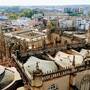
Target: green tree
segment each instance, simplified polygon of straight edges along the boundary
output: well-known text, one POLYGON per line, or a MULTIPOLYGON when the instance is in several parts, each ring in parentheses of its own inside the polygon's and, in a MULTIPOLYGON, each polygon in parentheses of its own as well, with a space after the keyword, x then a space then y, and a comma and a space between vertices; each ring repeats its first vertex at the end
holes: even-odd
POLYGON ((55 32, 56 28, 56 23, 54 21, 50 21, 47 23, 47 27, 49 31, 48 30, 47 36, 50 41, 51 39, 51 34, 55 32))
POLYGON ((31 18, 33 14, 32 10, 30 9, 26 9, 22 10, 22 12, 20 13, 20 17, 26 17, 31 18))
POLYGON ((47 27, 50 31, 51 33, 54 32, 55 32, 56 28, 56 22, 52 21, 50 21, 49 23, 48 21, 47 27))
POLYGON ((14 13, 10 13, 9 15, 9 19, 17 19, 18 18, 18 14, 14 13))

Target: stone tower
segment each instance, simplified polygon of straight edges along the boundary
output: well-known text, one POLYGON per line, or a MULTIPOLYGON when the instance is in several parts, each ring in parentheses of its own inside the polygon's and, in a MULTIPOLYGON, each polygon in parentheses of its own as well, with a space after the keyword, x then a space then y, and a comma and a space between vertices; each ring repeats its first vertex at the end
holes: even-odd
POLYGON ((38 66, 39 62, 37 62, 36 65, 36 69, 37 70, 33 71, 33 78, 31 82, 31 90, 43 90, 41 88, 43 83, 42 78, 43 73, 42 70, 39 69, 39 64, 38 66))
POLYGON ((2 26, 0 24, 0 57, 2 60, 3 56, 5 56, 6 53, 5 50, 6 52, 5 47, 5 40, 2 30, 2 26))
POLYGON ((87 43, 90 43, 90 26, 89 24, 89 28, 87 32, 87 41, 88 39, 87 43))

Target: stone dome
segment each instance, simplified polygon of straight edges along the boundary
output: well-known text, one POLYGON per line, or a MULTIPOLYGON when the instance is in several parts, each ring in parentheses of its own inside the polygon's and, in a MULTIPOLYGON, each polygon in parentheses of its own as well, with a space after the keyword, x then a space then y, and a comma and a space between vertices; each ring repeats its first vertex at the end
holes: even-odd
POLYGON ((45 74, 46 73, 54 72, 58 70, 57 66, 53 61, 43 60, 33 56, 31 56, 24 65, 24 67, 29 73, 33 73, 33 71, 36 71, 37 74, 38 72, 37 71, 37 67, 36 69, 37 64, 35 63, 39 62, 38 63, 39 70, 38 71, 41 70, 39 71, 43 71, 41 72, 45 74))

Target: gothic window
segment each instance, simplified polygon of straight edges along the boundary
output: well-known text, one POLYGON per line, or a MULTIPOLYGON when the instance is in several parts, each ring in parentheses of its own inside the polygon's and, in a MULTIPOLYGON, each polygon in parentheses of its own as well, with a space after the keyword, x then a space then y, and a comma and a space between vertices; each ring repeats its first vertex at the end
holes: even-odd
POLYGON ((57 84, 53 84, 47 89, 50 90, 59 90, 56 85, 57 84))
POLYGON ((81 81, 80 88, 80 90, 90 90, 90 75, 86 75, 86 77, 85 75, 81 81))

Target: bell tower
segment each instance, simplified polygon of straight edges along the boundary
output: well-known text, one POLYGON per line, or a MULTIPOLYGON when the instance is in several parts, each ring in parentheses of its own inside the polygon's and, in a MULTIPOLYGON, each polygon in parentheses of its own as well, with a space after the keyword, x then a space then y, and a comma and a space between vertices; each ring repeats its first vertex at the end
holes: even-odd
POLYGON ((87 32, 87 43, 90 43, 90 25, 89 23, 89 28, 87 32))
POLYGON ((36 62, 36 69, 37 70, 33 71, 33 78, 31 82, 32 89, 30 90, 42 90, 41 87, 43 84, 42 77, 43 73, 41 69, 39 69, 39 62, 36 62))
POLYGON ((3 55, 4 57, 6 53, 5 50, 6 52, 5 47, 5 40, 2 30, 2 26, 0 24, 0 58, 3 59, 3 55))

